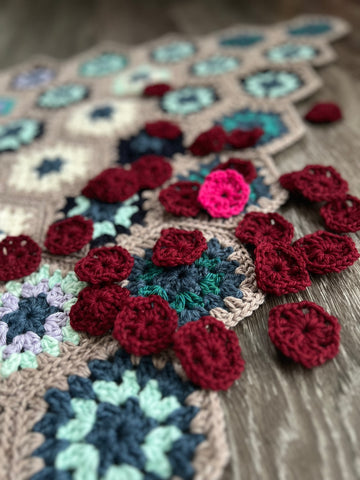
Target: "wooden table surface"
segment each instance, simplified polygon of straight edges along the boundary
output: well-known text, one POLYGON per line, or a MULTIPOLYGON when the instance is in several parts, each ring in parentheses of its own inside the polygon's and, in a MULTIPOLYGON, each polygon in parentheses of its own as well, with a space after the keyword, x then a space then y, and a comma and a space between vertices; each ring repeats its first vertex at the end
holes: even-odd
MULTIPOLYGON (((224 476, 225 480, 255 479, 268 480, 332 480, 360 478, 359 438, 360 434, 360 327, 360 261, 342 273, 313 278, 313 285, 304 292, 279 298, 268 297, 264 305, 236 328, 247 365, 242 378, 222 397, 227 419, 229 441, 232 453, 232 461, 224 476), (304 299, 314 301, 339 318, 342 328, 340 352, 336 359, 312 371, 308 371, 279 357, 266 334, 269 309, 275 305, 304 299)), ((350 36, 333 45, 339 57, 337 62, 319 70, 325 86, 310 99, 297 105, 301 115, 317 100, 333 100, 341 105, 345 118, 341 123, 331 126, 309 127, 303 140, 275 157, 280 173, 298 169, 309 163, 318 163, 335 166, 349 182, 352 194, 360 195, 359 165, 360 139, 360 2, 356 0, 264 0, 260 1, 218 0, 161 1, 149 0, 63 0, 59 2, 42 0, 0 0, 0 67, 4 68, 25 60, 32 54, 43 53, 63 59, 107 39, 133 44, 149 40, 168 32, 202 34, 240 22, 265 24, 283 20, 302 13, 327 13, 341 16, 352 24, 353 30, 350 36)), ((289 203, 279 211, 293 223, 298 237, 323 227, 316 206, 289 203)), ((352 236, 360 250, 360 235, 352 236)))

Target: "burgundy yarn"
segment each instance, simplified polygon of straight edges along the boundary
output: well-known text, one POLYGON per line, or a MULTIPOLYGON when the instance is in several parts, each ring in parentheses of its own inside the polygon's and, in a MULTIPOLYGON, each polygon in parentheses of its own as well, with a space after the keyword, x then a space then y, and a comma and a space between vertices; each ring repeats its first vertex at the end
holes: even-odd
POLYGON ((280 242, 263 242, 258 244, 255 250, 255 268, 257 283, 260 289, 267 293, 271 293, 279 296, 284 294, 297 292, 303 290, 312 284, 307 270, 306 263, 301 251, 294 247, 280 242))
POLYGON ((348 194, 342 199, 333 200, 324 205, 320 210, 320 214, 324 220, 326 226, 329 230, 340 233, 353 232, 360 230, 360 199, 354 196, 348 194))
POLYGON ((0 242, 0 281, 8 281, 21 278, 34 272, 38 267, 41 261, 41 250, 38 244, 32 240, 29 236, 23 235, 17 236, 8 236, 0 242))
POLYGON ((245 181, 250 184, 257 176, 256 168, 254 166, 251 161, 238 158, 229 158, 227 162, 220 164, 212 169, 211 172, 218 170, 234 169, 243 176, 245 181))
POLYGON ((166 139, 173 140, 179 137, 182 133, 182 132, 178 125, 172 122, 168 121, 159 120, 154 122, 146 123, 145 128, 147 134, 154 137, 162 138, 166 139))
POLYGON ((116 246, 112 247, 101 247, 90 250, 86 257, 83 258, 77 262, 74 269, 77 276, 80 280, 93 284, 102 284, 122 281, 128 277, 132 269, 134 262, 133 258, 128 251, 120 246, 116 246))
POLYGON ((314 165, 309 165, 302 169, 295 178, 295 185, 297 190, 305 197, 311 201, 317 202, 328 201, 338 198, 344 198, 348 189, 348 184, 334 168, 330 166, 314 165))
POLYGON ((262 242, 265 241, 271 242, 276 241, 284 243, 290 243, 294 234, 294 226, 279 214, 275 213, 249 212, 244 216, 243 220, 239 222, 235 232, 236 237, 239 238, 242 243, 257 245, 262 242))
POLYGON ((280 177, 280 184, 288 190, 294 193, 299 193, 310 201, 318 202, 327 201, 338 198, 344 198, 348 189, 348 184, 334 168, 330 166, 314 165, 309 165, 300 171, 288 173, 280 177))
POLYGON ((145 87, 143 94, 144 96, 153 97, 161 97, 165 95, 168 92, 172 90, 172 88, 169 84, 165 83, 155 83, 157 84, 152 84, 145 87))
POLYGON ((94 336, 102 335, 109 331, 113 326, 117 315, 131 293, 125 288, 120 287, 119 285, 113 284, 114 285, 88 286, 80 291, 77 302, 72 307, 70 311, 70 324, 74 330, 84 332, 94 336))
POLYGON ((178 318, 175 309, 174 311, 164 299, 157 295, 152 295, 148 297, 130 297, 118 314, 116 318, 113 332, 113 336, 127 352, 138 356, 158 353, 170 346, 173 340, 173 335, 177 327, 178 318))
POLYGON ((222 322, 210 316, 205 316, 194 322, 190 322, 181 327, 174 335, 174 350, 188 378, 195 384, 204 389, 219 390, 227 390, 241 374, 243 372, 245 363, 242 357, 238 339, 235 332, 228 330, 222 322))
POLYGON ((247 130, 235 129, 228 133, 226 139, 229 144, 236 149, 241 149, 250 148, 254 146, 264 133, 263 129, 257 127, 251 130, 247 130))
POLYGON ((199 135, 190 146, 189 149, 192 154, 196 156, 203 156, 207 155, 211 153, 216 153, 221 151, 224 147, 226 143, 226 134, 224 130, 221 126, 217 125, 199 135))
POLYGON ((164 157, 150 154, 141 157, 132 164, 132 171, 136 173, 138 180, 139 189, 154 189, 160 186, 172 176, 172 168, 168 161, 164 157))
POLYGON ((308 271, 318 274, 324 274, 334 272, 339 272, 350 266, 359 258, 359 254, 352 239, 346 236, 342 236, 324 231, 320 230, 316 232, 305 236, 301 238, 294 243, 295 247, 301 248, 306 262, 308 271))
POLYGON ((276 306, 270 310, 268 325, 268 330, 270 338, 274 345, 286 356, 308 368, 312 368, 322 364, 326 361, 335 357, 339 351, 340 337, 340 325, 338 321, 335 317, 328 314, 323 308, 316 304, 307 301, 296 303, 292 303, 276 306))
POLYGON ((315 104, 305 116, 306 120, 312 123, 331 123, 340 120, 342 117, 342 112, 340 108, 337 104, 330 102, 325 102, 323 103, 319 103, 315 104))
POLYGON ((88 198, 96 199, 106 203, 116 203, 124 201, 134 195, 139 190, 138 175, 133 171, 128 171, 121 168, 110 168, 105 170, 89 181, 87 185, 82 189, 82 194, 88 198))
POLYGON ((81 214, 73 217, 65 219, 51 225, 50 226, 47 232, 46 238, 44 243, 49 252, 56 255, 67 255, 80 250, 91 241, 93 233, 93 224, 92 220, 86 220, 81 214))
POLYGON ((159 200, 166 210, 168 212, 177 216, 194 217, 201 211, 201 206, 197 200, 200 187, 200 183, 188 181, 179 181, 162 190, 159 195, 159 200))
POLYGON ((161 235, 155 244, 153 249, 152 262, 158 266, 172 267, 180 265, 191 265, 196 259, 200 258, 202 254, 207 248, 206 240, 201 231, 197 230, 190 231, 173 228, 170 228, 161 230, 161 235))
POLYGON ((295 193, 297 192, 296 183, 297 172, 289 172, 291 173, 287 173, 280 176, 279 181, 280 185, 285 189, 291 192, 295 193))

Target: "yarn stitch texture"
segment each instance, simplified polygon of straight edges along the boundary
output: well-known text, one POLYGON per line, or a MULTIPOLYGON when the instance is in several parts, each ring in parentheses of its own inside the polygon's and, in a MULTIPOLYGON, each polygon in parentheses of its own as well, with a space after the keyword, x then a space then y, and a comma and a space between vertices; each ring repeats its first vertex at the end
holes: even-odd
POLYGON ((50 226, 47 233, 44 245, 52 254, 59 255, 68 255, 80 250, 91 241, 93 233, 93 223, 91 220, 87 220, 79 215, 58 222, 50 226))
POLYGON ((338 121, 342 118, 342 112, 340 108, 337 104, 330 102, 322 103, 317 103, 309 110, 305 116, 305 118, 308 122, 315 123, 332 123, 338 121))
POLYGON ((322 307, 311 302, 303 301, 304 302, 286 304, 277 306, 271 309, 269 316, 269 321, 268 328, 270 339, 279 350, 286 356, 308 368, 312 368, 321 365, 326 361, 335 357, 338 353, 340 340, 340 325, 337 319, 326 312, 322 307))
POLYGON ((323 219, 327 228, 332 231, 337 233, 356 232, 360 230, 360 199, 354 196, 348 194, 342 199, 336 199, 327 203, 320 209, 320 213, 323 219))
POLYGON ((263 241, 267 241, 271 242, 275 241, 279 242, 290 243, 294 234, 294 229, 293 225, 280 215, 276 213, 248 212, 243 219, 238 225, 235 232, 236 237, 243 243, 248 244, 257 245, 263 241))
POLYGON ((23 235, 17 236, 8 236, 0 242, 0 281, 7 281, 21 278, 34 272, 39 266, 41 259, 41 250, 38 244, 32 240, 29 236, 23 235))

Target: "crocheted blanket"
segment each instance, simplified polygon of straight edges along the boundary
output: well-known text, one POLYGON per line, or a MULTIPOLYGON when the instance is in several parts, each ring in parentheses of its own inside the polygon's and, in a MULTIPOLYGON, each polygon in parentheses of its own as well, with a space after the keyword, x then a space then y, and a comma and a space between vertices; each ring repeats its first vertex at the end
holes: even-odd
POLYGON ((287 200, 287 192, 280 184, 272 156, 300 139, 305 133, 304 125, 293 104, 320 89, 322 82, 315 70, 336 58, 329 43, 347 33, 348 27, 342 20, 326 16, 303 16, 268 27, 238 25, 206 36, 191 38, 173 34, 133 48, 107 42, 63 62, 41 56, 0 73, 0 152, 3 171, 0 186, 0 233, 2 242, 0 326, 0 470, 7 480, 109 480, 220 479, 229 460, 226 427, 218 394, 214 391, 228 388, 244 369, 235 335, 230 329, 260 306, 265 293, 258 288, 252 256, 233 234, 245 212, 274 212, 287 200), (123 319, 111 336, 108 318, 113 308, 123 319), (241 175, 222 167, 241 158, 241 175), (96 248, 118 246, 104 259, 96 248), (181 332, 172 349, 168 330, 181 332), (205 342, 211 341, 213 355, 203 353, 205 342), (144 340, 144 328, 151 329, 151 341, 144 340), (54 222, 68 218, 63 230, 54 222), (201 232, 188 236, 174 229, 201 232), (128 297, 124 310, 115 303, 128 297), (129 325, 135 311, 137 325, 129 325), (147 319, 145 326, 139 321, 139 315, 147 319), (5 260, 12 251, 16 260, 5 260), (233 186, 224 192, 223 183, 233 186), (204 131, 213 133, 199 139, 204 131))

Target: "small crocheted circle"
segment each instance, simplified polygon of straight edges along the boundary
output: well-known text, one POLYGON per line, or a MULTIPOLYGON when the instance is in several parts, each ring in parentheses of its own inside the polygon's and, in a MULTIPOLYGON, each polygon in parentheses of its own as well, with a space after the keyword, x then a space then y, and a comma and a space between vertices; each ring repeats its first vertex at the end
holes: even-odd
POLYGON ((207 155, 211 153, 216 153, 221 151, 224 147, 226 143, 226 134, 224 130, 221 126, 217 125, 199 135, 190 146, 189 149, 192 154, 196 156, 203 156, 207 155))
POLYGON ((201 388, 215 390, 227 390, 241 374, 243 372, 245 363, 242 357, 238 339, 235 332, 228 330, 222 322, 210 316, 204 316, 196 322, 189 322, 178 330, 174 336, 174 350, 187 376, 195 385, 199 385, 201 388))
POLYGON ((110 168, 105 170, 89 181, 87 185, 83 188, 82 193, 85 197, 98 200, 107 203, 116 203, 124 201, 134 195, 139 190, 138 175, 133 171, 128 171, 121 168, 110 168))
POLYGON ((41 250, 38 244, 32 240, 29 236, 23 235, 17 236, 8 236, 0 242, 0 281, 8 281, 21 278, 27 275, 29 275, 37 269, 41 260, 41 250))
POLYGON ((201 231, 197 230, 190 231, 173 228, 170 228, 161 230, 161 235, 153 247, 152 261, 156 266, 172 267, 182 265, 191 265, 198 259, 207 248, 207 242, 201 231))
POLYGON ((116 246, 112 247, 101 247, 90 250, 86 257, 83 258, 77 262, 74 269, 77 276, 80 280, 93 284, 102 284, 122 281, 128 277, 132 269, 134 262, 133 258, 128 251, 120 246, 116 246))
POLYGON ((329 201, 338 198, 344 198, 348 189, 348 184, 334 168, 330 166, 314 165, 308 165, 293 177, 296 190, 300 192, 304 197, 314 202, 329 201))
POLYGON ((230 158, 227 162, 219 164, 211 170, 211 172, 219 170, 223 170, 232 169, 236 171, 242 175, 247 183, 251 183, 257 176, 256 168, 254 166, 251 161, 238 158, 230 158))
POLYGON ((340 233, 353 232, 360 230, 360 199, 354 196, 348 194, 342 199, 333 200, 324 205, 320 210, 320 214, 324 220, 326 226, 329 230, 340 233))
POLYGON ((88 333, 95 336, 102 335, 109 331, 113 326, 117 315, 131 293, 126 289, 115 284, 113 285, 93 285, 85 287, 79 294, 77 302, 73 305, 70 311, 70 324, 74 330, 88 333))
POLYGON ((308 368, 312 368, 321 365, 326 361, 335 357, 339 351, 340 337, 340 325, 338 321, 335 317, 328 314, 323 308, 316 304, 307 301, 296 303, 292 303, 276 306, 270 310, 268 325, 268 330, 270 338, 274 345, 286 356, 308 368))
POLYGON ((176 311, 172 309, 166 301, 157 295, 151 295, 148 297, 130 297, 119 313, 116 318, 113 332, 113 336, 127 352, 138 356, 159 353, 166 348, 172 343, 174 333, 177 327, 178 320, 176 311))
POLYGON ((150 154, 151 155, 145 155, 141 157, 132 164, 132 171, 137 174, 138 178, 139 189, 154 189, 161 186, 164 182, 170 178, 172 174, 172 168, 169 162, 164 157, 150 154))
POLYGON ((294 229, 293 225, 280 215, 276 213, 249 212, 244 216, 243 220, 239 222, 235 232, 236 237, 243 243, 257 245, 263 241, 277 241, 285 243, 290 243, 294 234, 294 229))
POLYGON ((236 149, 241 149, 250 148, 254 146, 262 136, 264 133, 264 129, 257 127, 251 130, 247 130, 235 129, 228 133, 226 139, 231 146, 236 149))
POLYGON ((155 83, 157 84, 153 84, 146 86, 143 92, 144 96, 153 97, 162 97, 168 92, 172 90, 172 88, 169 84, 165 83, 155 83))
POLYGON ((145 128, 146 133, 151 136, 154 137, 162 138, 166 139, 173 140, 179 137, 182 133, 182 132, 178 125, 172 122, 163 120, 158 121, 146 123, 145 128))
POLYGON ((312 123, 332 123, 341 119, 342 119, 342 113, 340 108, 337 104, 330 102, 325 102, 323 103, 319 103, 315 104, 305 116, 306 120, 312 123))
POLYGON ((295 247, 301 248, 306 262, 308 271, 318 274, 324 274, 334 272, 339 272, 350 266, 359 258, 359 254, 352 239, 346 236, 342 236, 328 232, 320 230, 316 232, 305 236, 301 238, 294 243, 295 247))
POLYGON ((48 230, 44 244, 49 252, 56 255, 67 255, 80 250, 91 241, 93 233, 93 224, 92 220, 86 220, 82 215, 76 215, 76 216, 62 220, 51 225, 48 230))
POLYGON ((179 181, 162 190, 159 195, 159 202, 163 205, 167 212, 177 216, 194 217, 200 212, 201 206, 198 201, 198 194, 200 187, 200 183, 188 181, 179 181))
POLYGON ((284 244, 280 242, 263 242, 258 244, 255 250, 255 268, 257 283, 260 289, 267 293, 278 295, 278 296, 289 293, 294 293, 303 290, 312 284, 307 270, 306 263, 301 251, 289 245, 284 244))
POLYGON ((215 171, 209 174, 206 178, 200 189, 198 197, 199 202, 208 212, 213 218, 228 218, 234 215, 237 215, 242 212, 248 200, 251 191, 243 176, 234 170, 228 169, 215 171))

